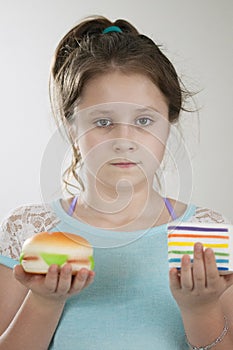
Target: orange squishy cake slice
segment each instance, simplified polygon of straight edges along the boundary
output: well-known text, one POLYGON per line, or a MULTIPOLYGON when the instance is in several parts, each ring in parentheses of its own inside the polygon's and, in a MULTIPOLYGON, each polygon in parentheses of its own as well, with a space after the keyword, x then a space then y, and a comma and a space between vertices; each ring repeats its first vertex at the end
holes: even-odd
POLYGON ((222 273, 229 273, 233 272, 233 243, 232 234, 233 226, 224 224, 196 223, 183 222, 176 225, 174 224, 168 226, 168 259, 170 268, 175 267, 180 269, 181 265, 181 259, 183 255, 189 255, 193 262, 193 250, 195 242, 201 242, 205 248, 212 248, 214 252, 218 269, 222 273))

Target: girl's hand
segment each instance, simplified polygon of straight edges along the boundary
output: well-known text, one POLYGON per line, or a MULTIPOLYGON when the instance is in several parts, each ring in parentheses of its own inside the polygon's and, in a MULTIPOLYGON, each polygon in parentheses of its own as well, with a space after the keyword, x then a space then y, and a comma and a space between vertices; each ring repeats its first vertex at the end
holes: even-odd
POLYGON ((182 256, 181 270, 180 275, 176 268, 170 269, 170 288, 175 299, 182 312, 198 312, 203 309, 203 306, 208 307, 213 305, 217 302, 224 291, 233 284, 233 274, 220 276, 217 267, 213 250, 209 248, 204 251, 201 243, 196 243, 194 247, 194 256, 193 267, 191 267, 190 257, 187 255, 182 256))
POLYGON ((67 263, 59 270, 58 265, 51 265, 46 275, 26 273, 23 269, 21 265, 16 265, 14 268, 14 275, 16 279, 35 294, 35 295, 47 300, 58 302, 65 302, 68 297, 72 295, 77 294, 83 289, 90 285, 93 282, 95 273, 84 268, 77 272, 77 274, 72 276, 72 270, 71 265, 67 263))

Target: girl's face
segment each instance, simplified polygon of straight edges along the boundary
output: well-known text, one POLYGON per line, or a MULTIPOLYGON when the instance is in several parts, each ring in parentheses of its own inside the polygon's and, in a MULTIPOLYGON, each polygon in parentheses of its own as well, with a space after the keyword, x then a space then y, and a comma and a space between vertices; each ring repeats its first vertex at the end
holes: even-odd
POLYGON ((151 182, 163 158, 166 142, 169 134, 168 105, 165 98, 159 89, 145 75, 133 73, 128 75, 118 72, 112 72, 95 78, 88 82, 83 91, 81 101, 76 109, 72 131, 79 147, 86 176, 91 175, 106 185, 113 186, 119 185, 119 181, 126 180, 131 185, 135 185, 145 180, 151 182))

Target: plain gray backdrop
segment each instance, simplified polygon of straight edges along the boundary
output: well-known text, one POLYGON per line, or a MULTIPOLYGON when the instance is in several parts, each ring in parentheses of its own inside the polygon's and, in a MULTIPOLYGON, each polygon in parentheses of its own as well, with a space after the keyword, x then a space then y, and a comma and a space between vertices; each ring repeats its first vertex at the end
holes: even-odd
MULTIPOLYGON (((1 201, 0 206, 0 218, 4 217, 12 209, 23 204, 41 203, 42 199, 40 177, 41 162, 46 148, 55 130, 49 104, 48 91, 48 80, 50 64, 54 50, 62 36, 83 17, 94 14, 104 15, 113 20, 120 18, 128 19, 142 32, 149 36, 157 43, 163 45, 164 52, 172 61, 188 88, 200 91, 194 99, 200 108, 199 114, 200 126, 200 143, 196 146, 196 140, 192 159, 193 176, 190 201, 202 206, 211 207, 233 220, 233 208, 232 204, 233 190, 232 182, 233 176, 232 154, 233 148, 233 72, 232 68, 233 56, 233 0, 198 0, 194 1, 184 0, 147 0, 141 1, 124 0, 112 1, 102 0, 96 1, 58 0, 43 1, 31 0, 2 1, 0 6, 1 80, 1 107, 0 152, 1 169, 0 186, 1 201)), ((197 138, 194 126, 189 140, 197 138)), ((171 195, 173 188, 171 177, 170 182, 171 195)))

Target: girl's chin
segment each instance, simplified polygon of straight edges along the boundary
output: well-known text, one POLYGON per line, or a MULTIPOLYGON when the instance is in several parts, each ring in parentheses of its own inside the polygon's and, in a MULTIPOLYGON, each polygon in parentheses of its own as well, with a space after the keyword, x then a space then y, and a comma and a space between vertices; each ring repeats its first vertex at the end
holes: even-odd
POLYGON ((122 168, 114 166, 108 167, 110 166, 102 166, 97 173, 94 169, 91 172, 89 168, 89 174, 85 178, 91 186, 93 185, 98 188, 105 187, 112 187, 115 189, 131 190, 132 186, 142 186, 146 187, 153 183, 154 175, 154 169, 146 169, 146 171, 141 168, 137 166, 126 168, 122 168))
POLYGON ((131 193, 136 190, 142 188, 145 192, 145 186, 149 187, 150 182, 144 177, 137 177, 132 178, 124 176, 121 177, 114 177, 103 178, 105 177, 99 178, 99 182, 96 182, 96 188, 99 189, 104 185, 105 189, 107 186, 109 189, 113 189, 113 191, 120 192, 125 192, 126 194, 126 191, 131 193))

